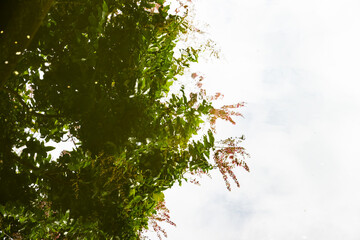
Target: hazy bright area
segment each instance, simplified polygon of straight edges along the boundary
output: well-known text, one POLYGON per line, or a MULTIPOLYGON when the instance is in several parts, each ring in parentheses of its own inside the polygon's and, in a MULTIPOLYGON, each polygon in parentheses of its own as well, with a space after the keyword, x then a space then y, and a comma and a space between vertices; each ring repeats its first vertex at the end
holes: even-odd
POLYGON ((177 226, 163 225, 167 230, 170 240, 197 239, 216 240, 268 240, 319 239, 336 240, 341 239, 354 240, 360 239, 360 196, 358 188, 360 169, 358 139, 360 132, 360 91, 359 87, 360 27, 360 2, 355 0, 334 1, 314 0, 295 1, 291 0, 196 0, 196 17, 209 24, 207 31, 222 49, 222 60, 200 64, 194 67, 194 71, 200 71, 206 76, 207 86, 212 92, 220 91, 225 94, 224 102, 231 103, 241 101, 247 102, 246 107, 242 109, 245 119, 239 119, 236 127, 225 123, 218 128, 220 136, 246 136, 245 147, 252 157, 247 160, 252 172, 238 171, 241 188, 228 192, 220 175, 214 171, 212 180, 203 177, 201 187, 189 184, 171 189, 166 195, 167 205, 177 226))

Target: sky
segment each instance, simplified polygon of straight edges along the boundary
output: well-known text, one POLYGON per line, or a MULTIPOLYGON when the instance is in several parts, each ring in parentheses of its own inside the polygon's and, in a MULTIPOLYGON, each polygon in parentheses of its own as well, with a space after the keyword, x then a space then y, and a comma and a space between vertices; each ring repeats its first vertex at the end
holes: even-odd
POLYGON ((336 240, 341 239, 360 240, 360 192, 357 187, 360 180, 360 149, 357 145, 360 134, 360 26, 360 1, 354 0, 299 0, 196 0, 195 4, 196 18, 208 24, 206 32, 221 48, 221 60, 202 62, 193 68, 205 76, 205 86, 211 92, 222 92, 225 96, 223 102, 228 103, 243 101, 247 104, 242 110, 244 118, 239 118, 237 125, 221 123, 218 127, 219 137, 246 135, 244 146, 251 157, 246 159, 251 171, 238 170, 237 175, 241 186, 228 192, 220 174, 212 172, 212 179, 203 177, 201 187, 187 183, 181 187, 176 186, 166 192, 166 200, 172 219, 178 226, 163 225, 168 234, 168 240, 283 240, 318 239, 336 240))

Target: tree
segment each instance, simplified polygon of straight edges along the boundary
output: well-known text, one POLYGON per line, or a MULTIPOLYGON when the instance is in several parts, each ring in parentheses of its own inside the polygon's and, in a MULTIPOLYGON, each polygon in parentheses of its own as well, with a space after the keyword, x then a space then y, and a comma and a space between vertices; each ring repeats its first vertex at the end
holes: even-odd
MULTIPOLYGON (((171 86, 192 62, 196 62, 201 50, 189 46, 182 49, 176 48, 181 36, 191 30, 187 18, 185 4, 179 4, 185 11, 183 15, 170 13, 170 7, 162 0, 153 1, 115 0, 79 0, 75 1, 31 1, 43 4, 38 11, 19 0, 15 9, 22 9, 23 14, 15 14, 2 21, 1 37, 0 134, 0 236, 4 238, 25 239, 139 239, 150 222, 163 221, 171 222, 166 216, 163 191, 187 179, 186 174, 208 173, 211 169, 219 168, 228 186, 227 174, 237 181, 231 169, 237 166, 247 167, 241 157, 245 155, 243 148, 238 146, 234 139, 224 140, 216 147, 213 128, 209 128, 198 140, 193 139, 203 126, 203 119, 208 118, 212 126, 218 118, 233 121, 230 116, 239 114, 229 110, 242 106, 238 104, 215 109, 211 102, 215 97, 208 97, 202 89, 190 93, 183 85, 177 94, 169 94, 171 86), (63 151, 59 158, 53 159, 48 152, 55 148, 49 145, 49 141, 61 142, 70 140, 76 141, 76 146, 71 152, 63 151), (29 21, 30 14, 42 16, 29 21), (31 26, 31 35, 25 31, 27 26, 31 26), (209 157, 214 149, 215 162, 209 157)), ((201 77, 193 74, 194 83, 200 85, 201 77)))

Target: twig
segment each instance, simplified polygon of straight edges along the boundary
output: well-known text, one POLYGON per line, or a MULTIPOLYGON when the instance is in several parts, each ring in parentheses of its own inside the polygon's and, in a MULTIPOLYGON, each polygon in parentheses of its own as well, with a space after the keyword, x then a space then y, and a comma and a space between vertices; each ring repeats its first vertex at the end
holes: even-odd
POLYGON ((23 107, 27 109, 27 112, 34 115, 38 117, 53 118, 57 118, 61 117, 61 115, 51 114, 42 114, 34 111, 30 108, 19 94, 15 91, 11 89, 5 87, 3 90, 9 93, 18 100, 23 107))
POLYGON ((60 4, 77 4, 84 5, 86 4, 82 2, 78 2, 64 1, 55 1, 54 5, 55 3, 55 5, 60 4))
POLYGON ((0 230, 0 232, 1 232, 11 239, 12 240, 14 239, 3 230, 0 230))

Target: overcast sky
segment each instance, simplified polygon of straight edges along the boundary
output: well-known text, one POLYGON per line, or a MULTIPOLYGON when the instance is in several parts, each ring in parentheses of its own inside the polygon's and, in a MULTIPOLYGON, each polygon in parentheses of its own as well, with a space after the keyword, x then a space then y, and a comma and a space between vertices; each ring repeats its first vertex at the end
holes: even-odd
POLYGON ((242 111, 245 117, 235 126, 222 124, 218 129, 220 136, 247 136, 244 145, 251 156, 247 161, 251 169, 250 173, 238 171, 241 188, 228 192, 220 175, 214 172, 212 181, 204 177, 201 187, 190 185, 174 188, 166 193, 167 204, 177 228, 164 225, 169 235, 168 240, 277 240, 310 239, 319 240, 360 240, 360 193, 358 185, 360 181, 360 149, 359 145, 360 127, 360 0, 299 0, 196 0, 197 17, 211 26, 206 30, 222 49, 223 58, 219 61, 196 66, 206 75, 207 87, 213 91, 220 91, 225 94, 224 102, 246 101, 247 105, 242 111))

